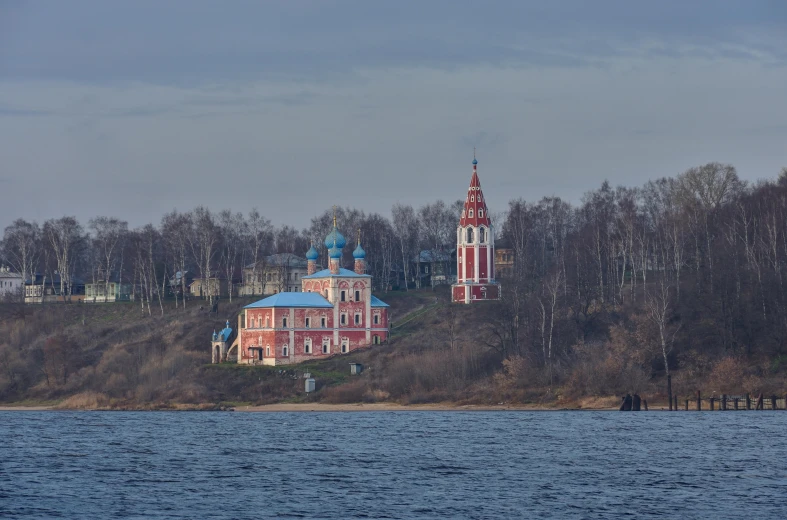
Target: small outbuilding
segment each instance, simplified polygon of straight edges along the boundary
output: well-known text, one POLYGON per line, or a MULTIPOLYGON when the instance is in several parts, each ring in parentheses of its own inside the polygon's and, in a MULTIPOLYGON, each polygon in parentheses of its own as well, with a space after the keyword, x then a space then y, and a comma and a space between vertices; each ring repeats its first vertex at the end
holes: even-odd
POLYGON ((363 369, 363 365, 359 363, 350 363, 350 371, 351 375, 359 375, 362 373, 363 369))

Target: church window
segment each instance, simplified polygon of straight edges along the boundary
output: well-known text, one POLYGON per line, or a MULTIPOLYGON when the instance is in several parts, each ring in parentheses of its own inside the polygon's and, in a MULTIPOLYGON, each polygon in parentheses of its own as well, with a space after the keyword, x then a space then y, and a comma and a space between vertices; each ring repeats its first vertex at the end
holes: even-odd
POLYGON ((271 353, 270 349, 270 345, 266 345, 266 356, 270 357, 271 353))
POLYGON ((347 321, 347 317, 346 313, 342 313, 341 316, 340 321, 341 325, 346 325, 347 321))
POLYGON ((343 290, 341 292, 340 302, 341 300, 342 302, 346 301, 346 292, 347 291, 343 290))
POLYGON ((343 354, 344 353, 348 352, 348 347, 347 340, 342 340, 341 350, 343 354))
POLYGON ((282 356, 287 357, 288 355, 288 346, 285 344, 282 348, 282 356))
POLYGON ((282 327, 285 328, 287 327, 287 317, 283 317, 282 320, 282 327))
POLYGON ((484 227, 480 227, 482 228, 479 228, 479 237, 480 243, 485 243, 486 237, 486 231, 484 227))
POLYGON ((473 218, 473 209, 471 208, 467 211, 469 212, 468 214, 469 218, 473 218))
POLYGON ((379 324, 379 318, 380 318, 379 314, 375 314, 374 317, 374 324, 379 324))
POLYGON ((467 229, 467 234, 466 232, 467 237, 466 238, 466 242, 471 243, 475 240, 474 239, 473 228, 471 227, 467 229))
POLYGON ((483 209, 479 209, 479 218, 482 218, 484 215, 484 211, 483 209))
POLYGON ((310 354, 312 353, 312 349, 311 340, 312 339, 308 338, 305 340, 304 347, 304 351, 306 354, 310 354))
POLYGON ((310 317, 306 317, 305 320, 305 328, 310 328, 310 317))
POLYGON ((324 328, 326 327, 326 317, 321 317, 321 327, 324 328))
POLYGON ((473 195, 471 195, 471 202, 475 202, 475 196, 473 195))
POLYGON ((267 329, 270 325, 270 318, 267 316, 266 315, 265 322, 265 326, 267 329))
POLYGON ((328 289, 325 289, 324 294, 326 299, 328 299, 329 295, 329 293, 328 289))
POLYGON ((322 347, 322 350, 323 354, 326 354, 330 352, 330 349, 329 342, 324 340, 322 347))
POLYGON ((360 292, 361 291, 357 290, 355 292, 355 301, 359 301, 361 300, 360 296, 360 292))
POLYGON ((358 325, 361 323, 361 315, 360 313, 356 313, 354 316, 354 322, 357 326, 358 325))

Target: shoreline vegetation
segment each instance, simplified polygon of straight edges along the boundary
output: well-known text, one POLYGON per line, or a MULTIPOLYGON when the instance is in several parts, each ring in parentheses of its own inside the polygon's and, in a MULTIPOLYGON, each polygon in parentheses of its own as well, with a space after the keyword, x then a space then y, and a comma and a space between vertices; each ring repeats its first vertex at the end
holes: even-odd
MULTIPOLYGON (((734 403, 751 396, 784 403, 787 381, 787 168, 776 178, 750 183, 740 179, 732 164, 710 163, 636 187, 614 186, 605 181, 575 205, 551 196, 536 202, 514 197, 494 226, 496 275, 502 285, 501 300, 451 305, 450 286, 437 284, 451 279, 461 200, 452 205, 439 200, 419 208, 396 204, 390 218, 342 207, 316 215, 308 229, 275 228, 254 210, 247 216, 202 207, 166 215, 159 224, 130 231, 126 223, 107 216, 91 219, 86 230, 73 216, 47 220, 42 226, 19 219, 3 230, 0 259, 22 275, 40 273, 46 280, 47 303, 23 304, 19 293, 0 299, 0 404, 50 405, 70 409, 156 409, 255 406, 362 406, 383 408, 397 406, 592 408, 618 408, 621 395, 640 395, 655 410, 670 397, 685 409, 686 399, 732 397, 734 403), (245 281, 286 282, 285 271, 271 273, 265 255, 302 252, 331 229, 336 216, 344 229, 361 230, 375 294, 388 304, 392 330, 386 344, 284 366, 242 366, 232 363, 210 364, 210 338, 229 321, 234 327, 244 306, 260 299, 263 287, 245 283, 257 296, 239 296, 238 286, 217 302, 194 296, 203 274, 229 281, 244 272, 245 281), (132 302, 96 303, 120 288, 121 279, 134 294, 119 294, 132 302), (304 375, 315 379, 315 392, 305 393, 304 375), (361 375, 350 375, 349 362, 364 365, 361 375), (186 291, 186 277, 190 272, 199 283, 186 291), (68 303, 48 303, 60 294, 68 303)), ((298 288, 294 283, 274 286, 279 292, 298 288)), ((353 265, 348 247, 341 264, 353 265)))

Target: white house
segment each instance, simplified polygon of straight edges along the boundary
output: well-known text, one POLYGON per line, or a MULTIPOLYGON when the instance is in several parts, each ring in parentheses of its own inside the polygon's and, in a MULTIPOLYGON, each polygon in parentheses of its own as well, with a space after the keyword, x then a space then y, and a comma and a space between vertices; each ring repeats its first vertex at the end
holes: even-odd
POLYGON ((0 298, 8 294, 21 294, 23 285, 22 275, 12 272, 9 267, 0 267, 0 298))

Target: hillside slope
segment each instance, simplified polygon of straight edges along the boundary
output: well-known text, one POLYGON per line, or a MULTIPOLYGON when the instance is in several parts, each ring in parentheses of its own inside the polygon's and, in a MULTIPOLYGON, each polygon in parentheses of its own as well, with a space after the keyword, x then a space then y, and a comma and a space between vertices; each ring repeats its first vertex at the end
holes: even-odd
MULTIPOLYGON (((501 329, 490 326, 505 310, 500 303, 486 302, 473 307, 449 305, 447 288, 380 295, 390 304, 393 327, 390 343, 331 358, 287 367, 240 366, 232 363, 210 365, 209 339, 212 331, 221 328, 228 318, 233 325, 242 306, 250 302, 249 298, 221 303, 219 316, 200 310, 200 302, 189 302, 186 310, 166 307, 163 315, 146 315, 134 304, 78 304, 16 307, 5 305, 0 311, 0 402, 98 408, 164 408, 179 405, 206 407, 243 403, 308 402, 346 403, 363 402, 396 402, 406 404, 445 402, 463 404, 534 403, 551 406, 579 406, 596 398, 595 405, 613 406, 621 393, 631 391, 650 396, 651 402, 663 399, 664 381, 655 354, 632 349, 620 327, 610 327, 595 350, 578 344, 573 360, 556 363, 550 371, 527 356, 504 352, 501 329), (317 379, 317 392, 306 396, 302 376, 307 372, 317 379), (361 376, 349 376, 349 362, 360 362, 366 368, 361 376)), ((724 359, 701 373, 689 362, 672 377, 676 394, 689 396, 696 388, 724 391, 723 383, 736 391, 767 391, 782 394, 785 387, 784 366, 769 360, 724 359)))

